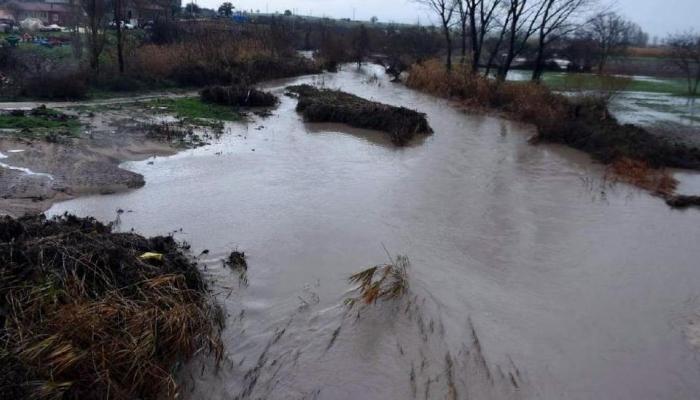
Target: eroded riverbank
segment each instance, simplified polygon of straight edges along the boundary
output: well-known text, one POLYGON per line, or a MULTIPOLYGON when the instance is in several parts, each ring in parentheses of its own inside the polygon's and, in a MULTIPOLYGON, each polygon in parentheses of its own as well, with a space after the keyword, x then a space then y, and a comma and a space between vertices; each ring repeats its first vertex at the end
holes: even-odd
MULTIPOLYGON (((194 254, 209 250, 203 257, 229 318, 226 332, 227 361, 218 374, 204 374, 193 364, 181 377, 196 384, 187 397, 197 399, 263 398, 374 399, 442 398, 454 392, 458 398, 628 399, 693 398, 700 389, 692 323, 698 310, 700 213, 673 211, 662 201, 625 185, 610 186, 603 181, 604 168, 578 152, 559 146, 530 146, 526 140, 535 133, 531 127, 493 117, 463 113, 443 101, 370 76, 378 71, 359 73, 349 69, 338 74, 270 83, 267 88, 279 93, 289 84, 313 83, 393 105, 425 111, 436 135, 398 150, 382 134, 325 124, 305 124, 294 111, 297 101, 285 97, 269 119, 226 125, 231 131, 208 146, 123 166, 146 177, 145 188, 115 195, 86 197, 55 205, 49 212, 54 215, 69 211, 111 221, 118 209, 131 210, 120 217, 121 229, 152 235, 170 232, 192 244, 194 254), (359 317, 347 314, 343 302, 350 287, 345 278, 359 269, 387 261, 384 246, 392 253, 410 257, 411 303, 375 309, 359 317), (246 284, 221 262, 235 246, 246 251, 249 266, 246 284)), ((690 195, 697 187, 691 174, 681 180, 690 195)))

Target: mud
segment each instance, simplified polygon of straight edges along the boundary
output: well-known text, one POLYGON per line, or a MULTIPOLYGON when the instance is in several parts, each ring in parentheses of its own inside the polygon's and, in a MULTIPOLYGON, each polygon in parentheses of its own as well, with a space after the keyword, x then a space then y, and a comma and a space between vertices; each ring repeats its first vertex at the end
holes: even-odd
POLYGON ((130 113, 120 110, 105 110, 99 113, 85 113, 80 117, 86 128, 79 137, 64 139, 55 143, 39 139, 25 139, 15 137, 11 134, 0 138, 0 152, 3 156, 1 162, 4 167, 0 169, 0 214, 15 216, 43 212, 56 202, 84 195, 117 193, 144 186, 145 182, 142 175, 121 168, 120 164, 126 161, 136 161, 159 155, 174 154, 176 150, 170 143, 151 139, 140 121, 149 118, 144 114, 133 113, 132 118, 125 118, 130 113))

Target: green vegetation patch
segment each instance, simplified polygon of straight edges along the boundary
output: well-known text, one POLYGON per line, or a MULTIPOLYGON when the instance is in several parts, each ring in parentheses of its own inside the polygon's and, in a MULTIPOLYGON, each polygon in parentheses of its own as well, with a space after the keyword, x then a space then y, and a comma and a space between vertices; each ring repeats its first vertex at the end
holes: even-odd
POLYGON ((172 114, 181 119, 199 120, 203 119, 229 121, 240 121, 243 116, 231 107, 216 104, 204 103, 199 98, 193 97, 183 97, 185 98, 167 99, 159 99, 151 101, 147 104, 151 107, 159 109, 165 113, 172 114))
POLYGON ((688 96, 687 80, 681 79, 670 79, 666 78, 644 79, 640 79, 633 77, 611 76, 601 76, 593 74, 580 74, 550 73, 544 75, 543 80, 546 85, 554 90, 565 90, 620 91, 626 91, 656 93, 661 93, 682 96, 688 96))
POLYGON ((5 129, 16 130, 29 135, 40 133, 58 133, 72 136, 76 135, 80 132, 81 124, 77 117, 65 114, 59 111, 47 108, 43 106, 26 112, 24 111, 15 111, 5 114, 0 114, 0 129, 5 129))

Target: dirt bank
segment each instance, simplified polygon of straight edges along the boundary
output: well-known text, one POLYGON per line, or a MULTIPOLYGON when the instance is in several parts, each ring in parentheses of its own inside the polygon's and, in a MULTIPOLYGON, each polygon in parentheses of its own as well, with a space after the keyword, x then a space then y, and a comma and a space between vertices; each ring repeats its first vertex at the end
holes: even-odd
POLYGON ((47 210, 53 203, 82 195, 114 193, 144 186, 143 176, 118 167, 122 162, 143 160, 154 156, 174 154, 177 150, 172 143, 149 136, 148 124, 154 117, 142 107, 135 105, 130 108, 101 109, 97 112, 72 110, 71 114, 78 115, 82 125, 81 132, 74 136, 63 136, 56 140, 48 141, 43 137, 25 136, 17 132, 4 132, 0 138, 0 213, 15 216, 38 213, 47 210))

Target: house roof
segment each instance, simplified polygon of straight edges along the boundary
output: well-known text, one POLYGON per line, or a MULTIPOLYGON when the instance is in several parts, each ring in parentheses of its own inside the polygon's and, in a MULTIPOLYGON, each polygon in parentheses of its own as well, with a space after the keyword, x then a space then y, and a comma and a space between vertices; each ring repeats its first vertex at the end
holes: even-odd
POLYGON ((15 9, 23 11, 51 12, 68 13, 73 10, 68 6, 63 4, 59 4, 38 2, 10 2, 0 6, 6 9, 15 9))

